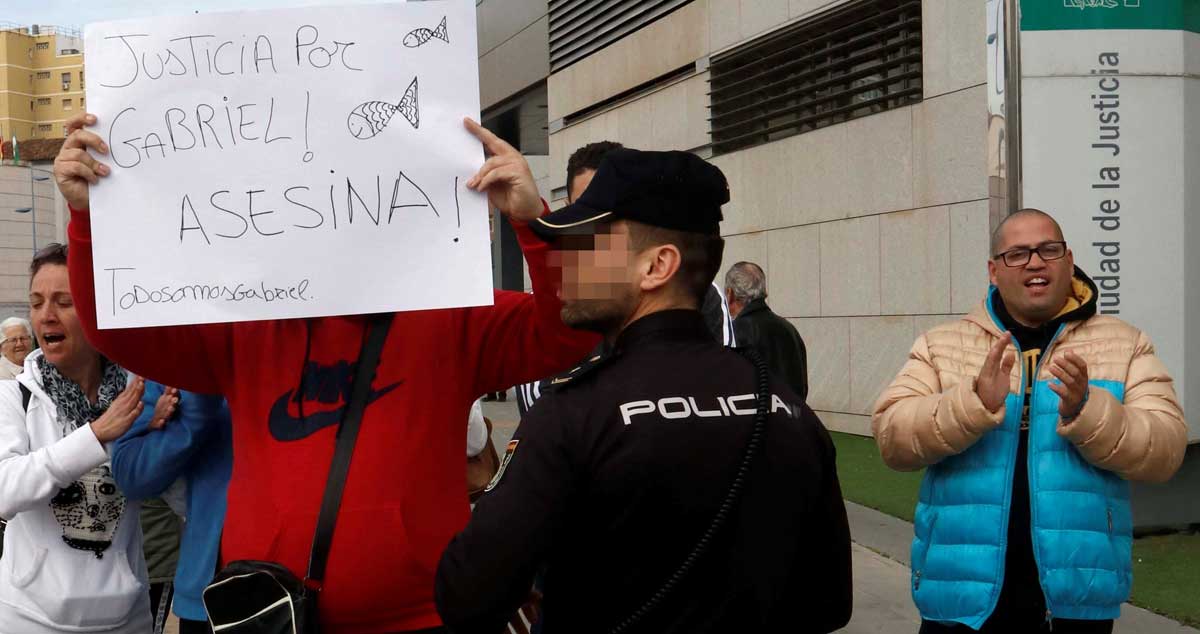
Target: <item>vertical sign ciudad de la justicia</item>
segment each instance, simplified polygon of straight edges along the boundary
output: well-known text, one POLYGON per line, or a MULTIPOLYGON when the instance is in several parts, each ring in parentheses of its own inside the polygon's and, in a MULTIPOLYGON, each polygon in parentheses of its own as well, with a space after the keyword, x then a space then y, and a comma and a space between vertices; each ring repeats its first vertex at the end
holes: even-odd
MULTIPOLYGON (((1186 213, 1200 209, 1200 185, 1193 176, 1200 171, 1200 119, 1194 110, 1200 98, 1200 3, 1193 0, 1021 0, 1023 199, 1025 206, 1046 210, 1059 219, 1077 263, 1099 286, 1099 312, 1120 317, 1147 332, 1173 376, 1186 412, 1200 411, 1200 386, 1188 389, 1200 376, 1200 334, 1186 328, 1200 316, 1200 218, 1186 213)), ((1200 421, 1192 417, 1190 439, 1200 439, 1200 421)))

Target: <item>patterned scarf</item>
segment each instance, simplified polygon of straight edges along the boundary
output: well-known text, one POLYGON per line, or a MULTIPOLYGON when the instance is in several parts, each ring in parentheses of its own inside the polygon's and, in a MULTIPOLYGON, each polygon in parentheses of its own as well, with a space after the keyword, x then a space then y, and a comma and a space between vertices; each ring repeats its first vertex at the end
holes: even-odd
POLYGON ((64 436, 100 417, 108 408, 112 402, 126 387, 127 377, 124 369, 102 357, 102 378, 97 401, 94 405, 90 403, 80 386, 60 373, 57 368, 43 356, 37 359, 38 368, 41 374, 43 389, 57 407, 57 420, 62 427, 64 436))
MULTIPOLYGON (((99 559, 111 544, 126 507, 126 499, 117 487, 109 468, 103 465, 93 469, 57 493, 50 503, 53 514, 63 532, 62 539, 70 548, 91 552, 99 559)), ((57 419, 64 437, 80 427, 96 420, 108 409, 112 402, 126 387, 127 377, 124 369, 102 357, 102 376, 97 402, 93 405, 78 384, 62 375, 43 355, 37 359, 44 390, 57 407, 57 419)))

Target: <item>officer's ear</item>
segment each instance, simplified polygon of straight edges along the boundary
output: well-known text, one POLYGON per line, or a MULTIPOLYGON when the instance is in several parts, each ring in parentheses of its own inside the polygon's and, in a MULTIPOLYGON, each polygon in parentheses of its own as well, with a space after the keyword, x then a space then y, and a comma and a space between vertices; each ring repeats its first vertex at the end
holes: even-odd
POLYGON ((682 255, 678 247, 672 244, 665 244, 652 247, 644 251, 638 263, 641 272, 639 284, 641 290, 646 293, 659 291, 669 284, 679 271, 682 259, 682 255))

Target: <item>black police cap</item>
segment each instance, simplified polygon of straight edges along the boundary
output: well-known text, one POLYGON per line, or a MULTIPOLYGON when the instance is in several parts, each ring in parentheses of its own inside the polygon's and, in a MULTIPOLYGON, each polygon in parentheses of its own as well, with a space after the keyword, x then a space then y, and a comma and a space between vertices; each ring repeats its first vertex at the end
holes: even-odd
POLYGON ((688 152, 675 151, 659 152, 619 149, 606 154, 585 192, 573 203, 536 220, 529 227, 547 242, 567 233, 589 233, 594 230, 593 223, 625 219, 661 228, 714 235, 719 233, 719 224, 722 219, 721 206, 729 201, 729 191, 726 178, 719 168, 688 152))

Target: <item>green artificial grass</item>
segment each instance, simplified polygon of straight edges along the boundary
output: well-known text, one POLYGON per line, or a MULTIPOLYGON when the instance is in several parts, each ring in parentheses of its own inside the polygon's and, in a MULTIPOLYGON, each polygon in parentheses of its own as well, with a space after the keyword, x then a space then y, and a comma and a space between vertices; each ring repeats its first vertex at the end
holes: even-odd
MULTIPOLYGON (((1200 626, 1200 532, 1136 538, 1133 545, 1134 564, 1134 581, 1131 603, 1192 626, 1200 626)), ((911 522, 923 472, 896 472, 884 465, 873 438, 835 432, 830 433, 837 450, 838 473, 843 495, 846 499, 911 522)))
POLYGON ((1133 562, 1134 578, 1131 603, 1195 627, 1200 625, 1200 533, 1191 532, 1135 539, 1133 546, 1133 562))
POLYGON ((838 474, 844 498, 904 520, 912 521, 923 471, 911 472, 899 472, 891 470, 883 462, 873 438, 837 432, 830 432, 837 451, 838 474))

